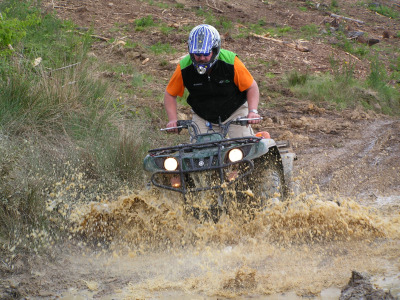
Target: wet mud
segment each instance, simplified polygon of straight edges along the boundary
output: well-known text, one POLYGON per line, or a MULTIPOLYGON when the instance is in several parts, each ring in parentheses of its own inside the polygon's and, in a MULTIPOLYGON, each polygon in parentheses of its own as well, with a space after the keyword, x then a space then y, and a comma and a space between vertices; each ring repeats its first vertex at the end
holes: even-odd
POLYGON ((186 213, 180 200, 169 193, 154 191, 143 191, 113 199, 75 206, 70 217, 73 225, 69 228, 72 238, 55 257, 55 261, 49 261, 43 258, 34 262, 31 274, 24 278, 16 276, 14 286, 16 292, 30 295, 31 299, 53 298, 70 299, 227 299, 240 297, 256 299, 274 299, 279 296, 283 299, 300 299, 308 296, 317 299, 338 299, 342 289, 348 282, 354 269, 377 276, 375 282, 381 281, 383 290, 398 296, 400 283, 399 273, 400 223, 399 212, 382 214, 378 208, 364 206, 351 199, 341 198, 326 200, 323 195, 308 195, 304 193, 291 200, 271 205, 267 210, 249 216, 240 211, 223 216, 217 224, 211 221, 201 221, 186 213))
POLYGON ((399 151, 398 122, 369 122, 369 132, 353 130, 341 137, 343 147, 331 147, 336 140, 313 142, 295 148, 299 158, 295 167, 301 187, 299 194, 286 201, 272 203, 263 211, 250 213, 235 208, 235 199, 227 197, 229 209, 217 223, 196 218, 186 209, 182 198, 176 193, 156 189, 137 191, 122 191, 119 196, 102 196, 90 202, 73 200, 76 195, 74 187, 85 186, 84 177, 74 176, 56 185, 48 204, 48 210, 56 212, 68 219, 65 231, 69 237, 61 246, 46 232, 32 232, 42 245, 48 245, 49 256, 22 257, 17 255, 13 261, 16 269, 1 284, 1 298, 58 299, 258 299, 348 299, 357 280, 350 281, 356 271, 367 275, 368 281, 355 288, 369 295, 380 292, 388 297, 398 298, 400 294, 400 212, 398 188, 400 166, 396 163, 399 151))

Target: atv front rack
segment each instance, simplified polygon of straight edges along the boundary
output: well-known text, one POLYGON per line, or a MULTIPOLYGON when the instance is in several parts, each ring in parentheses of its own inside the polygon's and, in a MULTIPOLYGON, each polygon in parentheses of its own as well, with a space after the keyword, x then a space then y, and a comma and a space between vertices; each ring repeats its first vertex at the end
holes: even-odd
POLYGON ((260 137, 253 136, 249 137, 243 137, 228 139, 211 141, 196 143, 187 143, 174 146, 159 148, 153 149, 148 151, 149 155, 154 156, 171 154, 182 150, 184 153, 191 152, 195 149, 202 149, 214 147, 228 147, 234 143, 243 144, 253 144, 259 142, 262 138, 260 137))

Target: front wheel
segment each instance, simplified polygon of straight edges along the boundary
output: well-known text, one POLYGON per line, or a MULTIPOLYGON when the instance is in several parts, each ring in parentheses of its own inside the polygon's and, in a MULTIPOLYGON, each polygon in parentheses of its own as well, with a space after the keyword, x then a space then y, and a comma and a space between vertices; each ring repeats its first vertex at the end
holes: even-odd
POLYGON ((269 154, 263 157, 254 160, 255 169, 251 176, 249 187, 253 197, 250 200, 250 206, 255 209, 264 209, 269 202, 275 202, 284 200, 286 192, 284 182, 284 175, 282 165, 280 159, 273 155, 269 154))

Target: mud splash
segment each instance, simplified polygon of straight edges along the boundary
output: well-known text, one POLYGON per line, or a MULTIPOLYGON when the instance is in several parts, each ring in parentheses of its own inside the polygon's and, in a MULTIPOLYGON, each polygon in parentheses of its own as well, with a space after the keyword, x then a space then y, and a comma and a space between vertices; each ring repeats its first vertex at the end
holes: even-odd
MULTIPOLYGON (((376 280, 382 280, 381 273, 393 279, 386 288, 399 293, 400 280, 395 280, 400 268, 400 217, 398 211, 384 216, 375 208, 362 206, 350 199, 337 199, 327 202, 322 195, 302 195, 294 200, 272 205, 265 211, 249 216, 233 210, 216 224, 212 222, 201 222, 192 216, 185 213, 181 202, 169 194, 142 192, 120 198, 116 201, 105 201, 83 205, 75 209, 71 219, 74 225, 71 231, 77 235, 83 235, 91 240, 97 250, 96 255, 91 255, 86 268, 102 269, 110 278, 126 276, 126 283, 113 291, 113 297, 127 299, 168 298, 201 298, 250 296, 259 299, 267 299, 267 295, 285 294, 294 296, 315 296, 329 299, 329 289, 333 289, 333 300, 338 298, 338 292, 347 282, 353 269, 377 275, 376 280)), ((106 292, 100 288, 105 283, 99 282, 99 294, 106 292)))

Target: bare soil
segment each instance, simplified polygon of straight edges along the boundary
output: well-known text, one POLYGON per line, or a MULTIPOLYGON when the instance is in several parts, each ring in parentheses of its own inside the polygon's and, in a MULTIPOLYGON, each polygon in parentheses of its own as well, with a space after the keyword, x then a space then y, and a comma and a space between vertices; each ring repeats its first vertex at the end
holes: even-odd
MULTIPOLYGON (((303 52, 282 44, 253 36, 242 40, 222 31, 223 47, 237 53, 246 64, 263 91, 260 108, 265 120, 256 129, 269 131, 274 139, 290 141, 297 155, 296 168, 304 191, 325 193, 333 198, 337 195, 351 197, 363 205, 376 205, 382 213, 399 214, 400 208, 400 120, 374 112, 366 112, 359 108, 339 112, 326 107, 319 107, 307 101, 301 101, 279 84, 280 76, 294 70, 305 72, 323 72, 331 70, 332 57, 343 64, 353 63, 355 77, 365 78, 369 71, 369 62, 356 57, 335 46, 335 38, 316 37, 306 41, 295 41, 288 37, 279 38, 288 43, 295 43, 308 48, 310 52, 303 52), (377 199, 396 199, 386 206, 378 206, 377 199), (266 78, 266 73, 275 74, 276 78, 266 78), (266 105, 272 100, 279 105, 272 106, 266 105)), ((188 33, 178 29, 192 27, 205 21, 204 16, 196 15, 193 9, 199 7, 218 16, 232 21, 237 31, 242 24, 255 23, 263 19, 269 27, 290 26, 296 32, 306 25, 315 24, 322 30, 327 27, 323 24, 338 22, 347 31, 364 31, 366 37, 379 39, 381 43, 371 46, 383 49, 395 46, 400 50, 400 39, 393 37, 400 29, 400 22, 373 12, 355 0, 337 1, 341 15, 363 21, 363 23, 334 19, 329 14, 329 10, 322 2, 319 7, 309 6, 305 1, 215 0, 167 0, 163 1, 115 0, 56 0, 43 2, 47 10, 56 12, 61 18, 71 20, 82 28, 94 28, 94 34, 102 38, 133 42, 142 45, 130 51, 116 44, 98 40, 92 50, 93 55, 104 61, 119 63, 130 63, 140 71, 157 76, 161 80, 150 88, 156 93, 162 94, 166 84, 175 67, 175 63, 164 64, 163 61, 174 61, 185 54, 188 33), (134 20, 151 15, 156 21, 163 22, 176 29, 166 35, 156 30, 134 31, 134 20), (157 42, 173 44, 175 48, 180 49, 178 53, 157 56, 145 48, 157 42), (309 7, 305 12, 299 7, 309 7), (383 39, 385 30, 389 36, 383 39)), ((22 297, 52 299, 69 290, 69 295, 76 295, 68 289, 88 290, 90 280, 103 282, 103 287, 86 297, 106 298, 110 291, 122 288, 141 277, 137 274, 123 275, 108 270, 108 275, 104 274, 101 268, 97 270, 82 258, 75 260, 65 256, 56 261, 38 258, 27 261, 20 257, 20 269, 9 275, 2 285, 2 297, 17 298, 22 297), (60 271, 72 265, 74 271, 60 271), (85 267, 79 270, 78 265, 85 267)), ((382 64, 388 65, 396 54, 382 50, 380 57, 382 64)), ((127 98, 136 105, 152 106, 154 99, 127 98)), ((350 272, 340 280, 331 282, 339 288, 344 286, 350 276, 350 272)), ((249 290, 253 290, 250 282, 256 278, 252 271, 247 271, 249 290)), ((394 1, 378 1, 398 11, 394 1)), ((236 291, 236 296, 247 295, 245 286, 236 291)), ((397 260, 400 249, 395 239, 393 248, 399 251, 391 257, 397 260)), ((279 293, 291 291, 291 286, 271 291, 279 293)), ((341 249, 334 257, 345 256, 348 250, 341 249)), ((165 293, 154 298, 168 298, 165 293)), ((298 290, 298 294, 305 296, 307 292, 298 290)), ((179 288, 168 285, 171 291, 179 288)), ((234 276, 228 282, 236 282, 234 276)), ((322 292, 319 286, 316 293, 322 292)), ((188 109, 182 108, 183 114, 188 109)))

